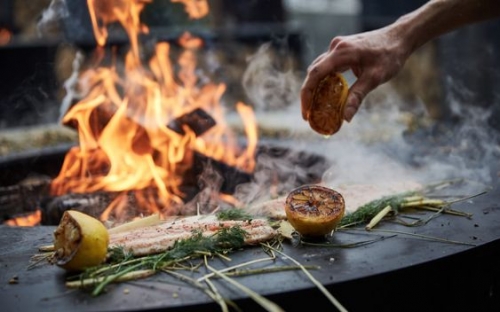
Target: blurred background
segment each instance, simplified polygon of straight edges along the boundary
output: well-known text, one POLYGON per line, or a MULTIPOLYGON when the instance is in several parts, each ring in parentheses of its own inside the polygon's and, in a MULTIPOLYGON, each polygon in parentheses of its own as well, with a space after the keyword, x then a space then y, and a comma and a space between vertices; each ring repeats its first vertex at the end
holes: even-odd
MULTIPOLYGON (((159 41, 174 41, 186 28, 205 39, 206 60, 205 71, 228 86, 226 99, 229 104, 238 98, 256 105, 259 110, 278 110, 284 107, 297 104, 297 91, 309 63, 326 49, 332 37, 371 30, 384 26, 426 2, 422 0, 393 1, 389 0, 247 0, 243 1, 225 0, 209 0, 211 11, 208 17, 194 21, 187 18, 182 5, 165 0, 156 0, 143 11, 143 19, 150 28, 150 34, 142 38, 146 46, 159 41), (294 88, 278 88, 265 96, 264 100, 275 97, 273 104, 258 105, 249 88, 250 78, 245 82, 244 76, 253 57, 258 54, 263 44, 268 44, 266 52, 272 54, 272 60, 264 66, 272 66, 275 72, 294 72, 294 88)), ((0 130, 16 129, 57 123, 61 101, 64 96, 64 82, 70 77, 76 51, 92 51, 95 45, 84 0, 0 0, 0 130)), ((366 102, 367 107, 383 100, 383 94, 387 89, 401 97, 401 108, 425 107, 421 112, 433 120, 455 120, 452 103, 460 102, 467 105, 492 108, 492 115, 487 122, 498 130, 499 95, 500 21, 489 21, 464 28, 432 41, 414 54, 398 77, 369 97, 366 102)), ((111 35, 108 46, 127 46, 123 33, 118 29, 111 35)), ((0 136, 5 149, 7 137, 0 136)))

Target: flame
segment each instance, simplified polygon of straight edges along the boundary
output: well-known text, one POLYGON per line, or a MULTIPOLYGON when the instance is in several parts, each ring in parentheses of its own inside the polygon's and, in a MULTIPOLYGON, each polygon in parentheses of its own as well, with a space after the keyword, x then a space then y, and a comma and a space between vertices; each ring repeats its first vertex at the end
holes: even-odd
POLYGON ((208 4, 206 0, 171 0, 171 2, 179 2, 184 4, 186 12, 191 19, 197 19, 201 18, 205 16, 209 13, 209 8, 208 4))
POLYGON ((99 46, 104 46, 108 36, 107 25, 117 22, 119 22, 126 31, 132 47, 134 53, 138 58, 138 44, 137 40, 140 33, 148 33, 148 27, 140 23, 139 16, 146 4, 152 2, 152 0, 87 0, 87 1, 95 38, 99 46))
POLYGON ((2 46, 6 45, 10 42, 12 37, 12 33, 7 29, 3 28, 0 28, 0 46, 2 46))
POLYGON ((30 213, 26 215, 16 217, 12 219, 5 221, 4 224, 10 226, 34 226, 39 225, 41 221, 42 215, 40 210, 37 210, 36 212, 30 213))
MULTIPOLYGON (((81 72, 79 78, 79 88, 85 91, 85 96, 67 111, 61 122, 77 128, 80 146, 72 148, 67 154, 59 174, 51 183, 52 195, 62 195, 70 192, 83 193, 102 191, 118 194, 100 217, 105 221, 112 215, 120 215, 127 209, 128 195, 132 191, 141 213, 162 213, 166 215, 177 213, 172 207, 183 202, 184 195, 180 188, 183 181, 183 175, 192 165, 193 154, 197 152, 247 172, 252 172, 255 166, 255 152, 257 141, 257 133, 255 119, 252 109, 243 103, 237 103, 236 107, 244 123, 248 142, 245 148, 238 146, 236 138, 225 122, 225 111, 219 102, 226 88, 224 84, 209 82, 202 85, 196 73, 198 52, 203 45, 203 40, 187 32, 180 36, 178 43, 182 50, 174 67, 170 59, 171 44, 163 42, 157 44, 152 57, 147 61, 141 60, 139 42, 137 36, 148 29, 140 23, 139 15, 147 1, 131 0, 87 0, 99 53, 104 53, 104 46, 108 37, 107 24, 118 22, 126 31, 130 39, 130 49, 124 57, 124 62, 121 66, 115 57, 112 63, 104 66, 101 56, 98 65, 81 72), (215 121, 215 125, 202 133, 198 133, 189 126, 181 123, 179 129, 173 129, 169 124, 198 109, 206 113, 215 121)), ((206 1, 185 1, 186 9, 193 19, 208 14, 206 1)))

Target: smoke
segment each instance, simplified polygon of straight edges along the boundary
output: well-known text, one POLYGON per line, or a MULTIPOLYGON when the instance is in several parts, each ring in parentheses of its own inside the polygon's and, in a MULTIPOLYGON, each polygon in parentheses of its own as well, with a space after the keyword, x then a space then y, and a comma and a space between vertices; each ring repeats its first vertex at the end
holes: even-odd
POLYGON ((260 47, 256 53, 248 59, 248 65, 243 75, 242 84, 247 96, 253 104, 255 109, 261 111, 266 111, 283 109, 292 105, 300 88, 300 83, 296 74, 290 64, 291 60, 289 56, 282 58, 272 47, 270 43, 266 43, 260 47))
POLYGON ((438 120, 430 120, 423 116, 416 115, 414 111, 420 111, 423 107, 413 107, 413 111, 404 110, 402 101, 389 84, 377 92, 383 92, 385 96, 383 104, 362 108, 350 124, 344 124, 342 132, 323 142, 324 148, 334 164, 323 176, 324 183, 332 185, 365 183, 372 184, 388 183, 394 185, 412 181, 424 184, 453 179, 464 179, 487 184, 491 183, 494 174, 493 170, 499 155, 498 134, 485 122, 489 115, 488 109, 457 101, 454 97, 448 97, 447 101, 455 117, 452 121, 438 120), (412 124, 418 120, 424 120, 428 123, 416 124, 417 129, 411 130, 412 124))
POLYGON ((476 180, 485 183, 489 183, 495 178, 500 148, 498 144, 500 136, 498 130, 492 127, 489 122, 492 116, 494 107, 484 107, 478 106, 469 98, 473 98, 474 91, 458 83, 451 77, 446 78, 446 87, 455 91, 447 95, 446 102, 449 106, 451 115, 454 121, 452 125, 442 132, 440 140, 436 146, 437 151, 433 154, 422 154, 419 161, 427 166, 429 170, 446 171, 437 169, 447 168, 449 173, 453 171, 467 178, 476 180))
POLYGON ((52 0, 47 9, 43 11, 39 21, 37 24, 37 31, 39 36, 47 38, 48 37, 57 36, 62 33, 62 24, 63 19, 68 17, 69 13, 67 9, 65 0, 52 0))
MULTIPOLYGON (((321 171, 320 183, 333 188, 362 184, 386 187, 392 191, 406 191, 408 187, 456 179, 462 179, 473 182, 474 187, 489 185, 495 178, 500 149, 498 145, 498 133, 487 124, 491 114, 489 109, 475 106, 461 100, 459 96, 449 95, 445 100, 454 117, 441 120, 431 120, 426 114, 426 107, 419 101, 408 106, 390 83, 381 86, 368 97, 351 123, 344 123, 340 132, 326 139, 310 129, 308 123, 301 119, 299 92, 301 80, 289 70, 281 72, 273 65, 268 53, 269 45, 265 45, 253 56, 244 77, 243 82, 249 97, 255 100, 258 108, 273 108, 265 110, 257 110, 256 114, 261 134, 277 137, 260 144, 276 144, 290 150, 289 155, 277 158, 259 157, 254 182, 240 187, 236 195, 248 202, 264 201, 273 197, 272 188, 276 183, 273 173, 280 171, 285 173, 279 182, 284 195, 307 180, 307 172, 321 171), (328 167, 318 167, 314 169, 299 165, 295 151, 303 151, 311 155, 320 155, 328 161, 328 167), (265 99, 270 99, 284 102, 280 105, 265 99), (284 98, 282 92, 288 92, 284 98)), ((454 81, 448 78, 446 87, 453 88, 454 81)), ((459 87, 460 91, 468 94, 474 91, 459 87)), ((348 78, 354 77, 347 73, 348 78)))
MULTIPOLYGON (((45 38, 52 38, 50 37, 60 38, 63 33, 63 23, 64 19, 68 18, 69 14, 65 0, 52 0, 47 8, 43 11, 37 24, 37 31, 39 36, 45 38)), ((69 77, 64 81, 63 86, 66 94, 62 101, 59 111, 58 121, 60 122, 66 112, 71 106, 73 99, 77 97, 76 86, 78 82, 78 73, 80 66, 83 61, 83 56, 81 53, 77 53, 73 61, 73 70, 69 77)))
POLYGON ((59 121, 61 121, 75 100, 81 98, 83 94, 87 93, 87 90, 83 90, 78 91, 80 75, 79 76, 80 68, 84 60, 84 56, 82 52, 77 52, 73 61, 72 66, 72 73, 64 83, 63 86, 66 92, 61 104, 59 114, 59 121))

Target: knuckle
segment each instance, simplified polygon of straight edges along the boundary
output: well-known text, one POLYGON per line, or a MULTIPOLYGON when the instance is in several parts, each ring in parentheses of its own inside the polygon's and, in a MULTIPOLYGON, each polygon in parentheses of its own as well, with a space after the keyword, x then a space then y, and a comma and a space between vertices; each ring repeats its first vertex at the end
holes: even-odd
POLYGON ((334 38, 330 41, 329 50, 333 50, 337 48, 338 48, 338 46, 343 44, 345 41, 343 36, 338 36, 334 38))
POLYGON ((365 96, 364 92, 363 92, 360 90, 354 89, 356 90, 351 90, 351 96, 356 100, 354 101, 350 101, 349 105, 352 107, 357 109, 360 105, 362 101, 365 96))
POLYGON ((317 64, 313 64, 308 67, 307 72, 309 76, 314 76, 318 74, 319 70, 317 64))
POLYGON ((370 81, 372 86, 377 86, 384 82, 384 77, 385 75, 380 71, 376 71, 372 73, 370 81))

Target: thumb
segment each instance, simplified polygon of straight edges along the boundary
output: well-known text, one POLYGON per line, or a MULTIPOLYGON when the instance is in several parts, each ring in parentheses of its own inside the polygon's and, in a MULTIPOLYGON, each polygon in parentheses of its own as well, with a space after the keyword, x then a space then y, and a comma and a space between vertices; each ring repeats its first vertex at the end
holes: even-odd
POLYGON ((365 76, 361 76, 351 87, 346 101, 346 106, 344 112, 344 119, 349 122, 351 121, 353 117, 357 112, 362 103, 363 100, 369 92, 370 92, 376 87, 376 83, 370 79, 365 76))

